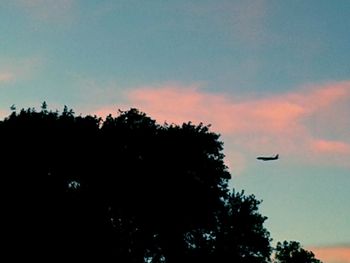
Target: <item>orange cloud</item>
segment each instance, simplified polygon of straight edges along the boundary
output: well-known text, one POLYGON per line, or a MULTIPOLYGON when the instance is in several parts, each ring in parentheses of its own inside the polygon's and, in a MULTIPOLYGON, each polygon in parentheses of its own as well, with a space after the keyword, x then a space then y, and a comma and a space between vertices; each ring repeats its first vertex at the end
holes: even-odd
POLYGON ((344 246, 342 247, 321 247, 311 248, 310 250, 314 253, 316 257, 325 263, 350 263, 350 247, 344 246))

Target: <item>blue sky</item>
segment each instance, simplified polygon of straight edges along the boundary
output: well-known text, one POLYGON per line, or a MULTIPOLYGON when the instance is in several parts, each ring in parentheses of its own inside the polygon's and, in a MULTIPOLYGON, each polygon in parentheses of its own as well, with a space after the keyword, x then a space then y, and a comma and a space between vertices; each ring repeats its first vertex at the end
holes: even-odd
POLYGON ((321 247, 345 246, 349 250, 350 240, 350 211, 348 207, 350 179, 350 80, 350 33, 350 1, 344 0, 296 0, 290 1, 264 0, 234 1, 224 0, 212 1, 202 0, 151 1, 33 0, 3 0, 0 5, 0 116, 8 115, 10 105, 16 104, 18 108, 38 106, 45 100, 51 108, 62 109, 63 105, 73 107, 78 114, 103 114, 136 106, 161 122, 201 121, 213 124, 212 130, 221 134, 225 144, 226 161, 233 175, 232 186, 263 199, 262 213, 269 217, 267 224, 274 240, 295 239, 308 246, 321 247), (259 163, 254 158, 261 154, 271 155, 280 152, 281 160, 273 163, 259 163))

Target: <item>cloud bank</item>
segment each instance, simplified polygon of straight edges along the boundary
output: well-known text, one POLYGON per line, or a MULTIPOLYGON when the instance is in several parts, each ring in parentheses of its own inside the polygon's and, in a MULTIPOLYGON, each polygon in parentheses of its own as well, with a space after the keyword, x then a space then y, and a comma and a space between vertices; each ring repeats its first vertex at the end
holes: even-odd
MULTIPOLYGON (((225 144, 234 147, 234 150, 225 148, 225 152, 237 156, 244 154, 273 153, 279 152, 280 154, 292 157, 299 161, 314 162, 335 165, 348 165, 350 158, 350 143, 347 132, 350 128, 350 121, 346 122, 347 114, 350 110, 350 81, 345 81, 320 85, 310 85, 288 93, 275 95, 253 96, 243 99, 230 94, 205 92, 199 85, 191 85, 167 84, 155 87, 142 87, 129 91, 126 95, 128 102, 126 106, 136 107, 145 112, 160 122, 179 123, 190 121, 200 123, 212 124, 212 130, 221 133, 225 139, 225 144)), ((99 110, 96 114, 103 115, 116 110, 109 107, 99 110)))

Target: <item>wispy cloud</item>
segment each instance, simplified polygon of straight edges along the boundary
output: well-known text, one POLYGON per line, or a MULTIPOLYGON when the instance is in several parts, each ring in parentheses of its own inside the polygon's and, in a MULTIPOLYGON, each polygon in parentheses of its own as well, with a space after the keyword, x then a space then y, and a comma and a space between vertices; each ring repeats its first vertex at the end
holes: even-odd
POLYGON ((349 155, 350 153, 350 144, 338 141, 326 140, 314 140, 313 143, 313 148, 316 152, 325 153, 334 153, 345 154, 349 155))
POLYGON ((0 72, 0 83, 2 83, 10 81, 14 79, 14 74, 10 72, 0 72))
POLYGON ((0 57, 0 83, 6 83, 21 80, 27 80, 33 77, 40 69, 43 63, 43 59, 40 57, 14 58, 16 57, 0 57))
POLYGON ((234 39, 234 41, 239 41, 251 47, 258 47, 262 43, 266 41, 267 33, 267 26, 266 22, 268 17, 269 5, 267 1, 263 0, 239 1, 232 1, 227 0, 219 2, 221 3, 219 4, 212 2, 196 4, 192 3, 185 3, 185 12, 190 13, 190 15, 199 17, 212 22, 216 26, 218 30, 222 30, 229 33, 231 35, 230 39, 234 39))
POLYGON ((325 263, 350 263, 350 247, 348 246, 340 246, 336 247, 318 247, 310 248, 311 252, 312 250, 317 258, 321 260, 325 263))
POLYGON ((25 11, 28 15, 34 19, 42 21, 51 22, 51 21, 58 22, 66 22, 71 19, 72 12, 75 5, 77 1, 75 0, 14 0, 15 4, 20 8, 25 11))
MULTIPOLYGON (((132 90, 127 93, 127 105, 139 108, 160 122, 177 123, 191 121, 197 123, 202 122, 212 124, 212 130, 223 134, 227 145, 232 146, 235 150, 225 148, 229 156, 238 156, 243 164, 244 158, 241 153, 254 154, 263 152, 270 153, 278 152, 297 159, 302 156, 303 161, 329 163, 339 165, 347 165, 350 155, 350 142, 346 133, 350 128, 350 122, 344 124, 341 116, 346 115, 343 107, 349 107, 350 97, 350 81, 304 87, 289 93, 261 97, 257 96, 243 99, 228 94, 204 92, 199 85, 193 85, 185 86, 177 84, 167 84, 156 87, 143 87, 132 90), (318 130, 314 132, 313 127, 317 121, 318 130), (335 132, 333 128, 338 126, 344 127, 335 132)), ((107 107, 97 112, 103 115, 112 109, 107 107)))
POLYGON ((257 42, 261 42, 264 38, 266 33, 266 27, 265 22, 267 14, 267 5, 266 1, 262 0, 255 0, 251 1, 243 1, 232 4, 231 24, 236 33, 238 33, 243 40, 252 44, 257 42))

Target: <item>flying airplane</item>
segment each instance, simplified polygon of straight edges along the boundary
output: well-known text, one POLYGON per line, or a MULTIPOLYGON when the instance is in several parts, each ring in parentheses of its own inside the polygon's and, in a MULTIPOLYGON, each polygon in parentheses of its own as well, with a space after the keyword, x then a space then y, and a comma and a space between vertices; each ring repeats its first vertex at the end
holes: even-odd
POLYGON ((276 155, 271 157, 257 157, 258 160, 267 161, 273 160, 277 160, 279 158, 279 154, 276 155))

